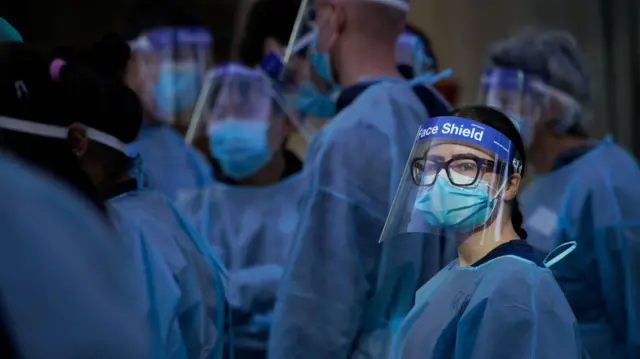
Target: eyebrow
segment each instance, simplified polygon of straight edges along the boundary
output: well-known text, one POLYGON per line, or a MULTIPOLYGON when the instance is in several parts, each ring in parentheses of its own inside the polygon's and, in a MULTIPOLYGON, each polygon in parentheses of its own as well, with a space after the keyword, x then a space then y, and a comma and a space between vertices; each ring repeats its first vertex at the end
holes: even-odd
MULTIPOLYGON (((470 153, 464 153, 462 154, 458 154, 451 156, 451 160, 466 159, 473 159, 490 160, 470 153)), ((427 155, 424 159, 438 162, 442 162, 446 161, 444 156, 438 155, 427 155)))

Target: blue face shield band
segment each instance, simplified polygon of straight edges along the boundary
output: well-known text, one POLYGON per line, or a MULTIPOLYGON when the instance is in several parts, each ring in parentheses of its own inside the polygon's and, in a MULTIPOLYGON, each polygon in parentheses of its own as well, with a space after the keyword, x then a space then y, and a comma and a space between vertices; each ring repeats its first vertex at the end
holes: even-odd
POLYGON ((494 212, 499 198, 507 183, 499 184, 500 188, 496 190, 482 176, 487 173, 507 173, 507 168, 500 168, 499 164, 510 163, 512 168, 519 173, 521 165, 515 157, 515 150, 510 140, 497 130, 476 121, 455 117, 438 117, 427 121, 420 129, 417 144, 430 139, 429 145, 436 147, 440 144, 454 144, 472 148, 495 154, 495 160, 491 160, 459 153, 444 162, 435 150, 427 151, 424 160, 420 161, 416 168, 420 173, 415 180, 421 182, 413 208, 432 226, 446 229, 453 232, 470 231, 485 224, 494 212), (470 158, 476 157, 476 161, 470 158), (489 164, 489 168, 483 166, 489 164))

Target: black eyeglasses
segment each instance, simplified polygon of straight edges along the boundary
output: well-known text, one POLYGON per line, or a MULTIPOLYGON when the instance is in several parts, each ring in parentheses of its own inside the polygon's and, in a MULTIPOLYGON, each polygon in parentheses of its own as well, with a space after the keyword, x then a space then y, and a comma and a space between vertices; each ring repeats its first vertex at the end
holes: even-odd
POLYGON ((446 161, 444 161, 435 156, 422 158, 416 158, 412 160, 411 167, 412 178, 415 184, 419 186, 430 186, 434 184, 439 173, 444 169, 450 182, 454 185, 461 187, 470 186, 475 184, 480 176, 488 171, 499 173, 505 171, 505 166, 498 162, 465 154, 463 155, 457 155, 446 161))

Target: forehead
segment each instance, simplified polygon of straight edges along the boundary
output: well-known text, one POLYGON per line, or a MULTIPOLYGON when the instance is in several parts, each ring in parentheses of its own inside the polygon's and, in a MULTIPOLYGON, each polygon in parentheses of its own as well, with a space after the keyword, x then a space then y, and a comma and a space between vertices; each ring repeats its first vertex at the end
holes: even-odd
POLYGON ((433 156, 438 156, 442 157, 446 160, 449 159, 455 155, 463 154, 467 154, 486 159, 491 160, 492 158, 489 154, 484 151, 471 147, 459 144, 440 143, 432 146, 427 150, 426 155, 433 156))

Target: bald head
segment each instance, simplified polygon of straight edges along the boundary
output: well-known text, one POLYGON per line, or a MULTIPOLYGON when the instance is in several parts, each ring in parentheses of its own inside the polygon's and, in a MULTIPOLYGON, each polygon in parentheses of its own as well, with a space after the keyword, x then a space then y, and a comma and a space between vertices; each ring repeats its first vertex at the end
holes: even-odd
POLYGON ((363 37, 375 39, 377 43, 395 44, 396 40, 403 30, 405 25, 406 12, 386 4, 369 0, 337 0, 344 5, 346 23, 349 28, 355 33, 363 37))
POLYGON ((349 86, 358 82, 360 78, 371 76, 383 76, 400 77, 395 62, 395 45, 398 37, 404 29, 406 14, 406 10, 399 5, 408 4, 408 0, 316 0, 315 6, 318 31, 317 48, 320 53, 328 53, 334 78, 338 80, 342 86, 349 86))

